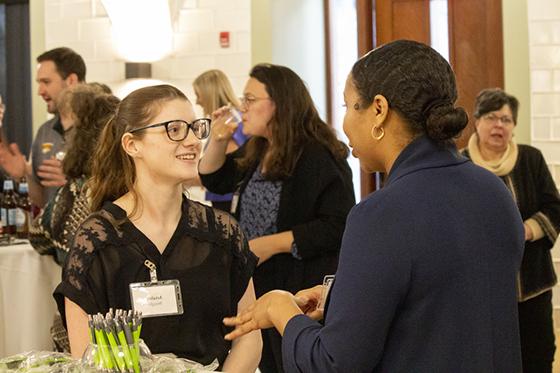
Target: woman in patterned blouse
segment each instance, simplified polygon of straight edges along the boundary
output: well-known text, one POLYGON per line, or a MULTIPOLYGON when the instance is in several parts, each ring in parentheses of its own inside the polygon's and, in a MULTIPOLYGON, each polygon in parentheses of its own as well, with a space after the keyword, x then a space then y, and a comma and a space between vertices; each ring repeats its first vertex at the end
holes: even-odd
POLYGON ((79 226, 87 217, 90 213, 86 193, 83 187, 85 182, 91 175, 91 155, 97 146, 99 137, 103 128, 119 103, 119 99, 108 92, 104 91, 98 83, 79 84, 62 92, 59 98, 59 112, 62 121, 70 120, 69 129, 65 134, 65 140, 67 144, 67 151, 62 164, 64 173, 68 180, 46 204, 42 213, 32 224, 30 230, 30 243, 39 253, 53 255, 58 264, 63 265, 74 236, 79 226))

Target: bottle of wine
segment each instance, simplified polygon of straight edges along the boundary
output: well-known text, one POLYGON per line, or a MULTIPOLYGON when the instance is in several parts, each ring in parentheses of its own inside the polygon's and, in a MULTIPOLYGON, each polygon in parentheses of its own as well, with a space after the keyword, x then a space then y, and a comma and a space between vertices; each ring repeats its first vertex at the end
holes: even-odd
POLYGON ((23 177, 19 184, 18 190, 18 194, 16 214, 16 238, 22 238, 27 239, 29 235, 29 229, 31 218, 31 205, 28 193, 28 182, 23 177))
POLYGON ((0 214, 2 223, 3 231, 3 236, 13 237, 16 232, 16 197, 14 191, 14 185, 13 180, 7 178, 4 182, 4 194, 2 200, 0 204, 0 214))

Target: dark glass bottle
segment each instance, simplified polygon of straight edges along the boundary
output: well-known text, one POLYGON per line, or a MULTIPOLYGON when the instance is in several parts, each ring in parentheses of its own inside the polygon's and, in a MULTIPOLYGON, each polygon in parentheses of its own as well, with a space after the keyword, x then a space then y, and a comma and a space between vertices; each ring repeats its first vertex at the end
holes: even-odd
POLYGON ((31 205, 28 193, 28 183, 24 178, 19 182, 18 193, 16 215, 16 237, 18 238, 27 239, 29 235, 29 229, 31 217, 31 205))
POLYGON ((2 230, 4 236, 14 236, 16 232, 16 197, 14 191, 14 185, 13 180, 7 178, 4 182, 4 193, 0 207, 0 214, 2 222, 3 232, 2 230))

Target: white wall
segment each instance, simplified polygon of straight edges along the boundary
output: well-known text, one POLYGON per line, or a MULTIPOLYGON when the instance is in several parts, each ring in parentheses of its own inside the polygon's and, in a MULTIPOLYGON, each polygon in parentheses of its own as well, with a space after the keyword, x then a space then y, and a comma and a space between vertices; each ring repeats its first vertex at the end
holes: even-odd
POLYGON ((274 0, 272 4, 273 19, 272 56, 274 63, 285 65, 290 67, 299 74, 306 83, 322 118, 326 119, 326 82, 325 59, 324 16, 322 0, 274 0))
POLYGON ((251 3, 251 11, 252 15, 251 20, 251 33, 252 55, 252 65, 263 62, 268 62, 269 64, 272 60, 272 26, 271 0, 253 0, 251 3))
POLYGON ((531 112, 532 124, 532 144, 541 149, 550 165, 557 184, 560 184, 560 2, 556 0, 532 0, 528 2, 531 84, 532 108, 531 112))
POLYGON ((254 4, 253 9, 264 11, 259 16, 262 20, 255 20, 260 26, 260 35, 253 35, 253 40, 259 40, 265 43, 270 40, 270 50, 259 51, 255 50, 257 58, 253 58, 253 63, 268 62, 287 66, 293 70, 305 81, 321 117, 326 119, 326 85, 325 56, 324 21, 323 0, 253 0, 253 2, 264 2, 257 7, 254 4), (266 37, 266 32, 270 32, 270 37, 266 37), (266 60, 268 56, 270 52, 270 60, 266 60))
MULTIPOLYGON (((531 133, 532 145, 540 149, 543 153, 557 185, 560 186, 560 0, 529 0, 528 5, 529 35, 529 49, 531 92, 531 133)), ((560 326, 560 285, 554 289, 554 296, 556 327, 560 326)), ((556 242, 553 253, 557 273, 560 277, 560 241, 556 242)))
MULTIPOLYGON (((191 84, 196 76, 206 70, 215 68, 222 69, 230 78, 237 94, 241 94, 251 63, 251 0, 184 0, 177 16, 173 34, 173 50, 170 56, 152 64, 152 77, 175 85, 184 91, 194 103, 194 95, 191 84), (219 31, 230 31, 230 48, 219 48, 219 31)), ((88 69, 87 80, 91 82, 96 81, 105 83, 114 88, 121 86, 125 76, 125 61, 118 56, 111 41, 111 23, 100 0, 44 0, 35 2, 44 4, 44 14, 40 14, 43 10, 39 7, 31 8, 31 18, 40 18, 44 23, 44 29, 41 34, 40 25, 36 27, 35 40, 37 45, 43 44, 43 50, 64 46, 72 48, 84 58, 88 69)), ((47 116, 43 104, 38 110, 33 126, 39 126, 47 116)), ((33 52, 37 54, 41 52, 34 48, 33 52)), ((134 8, 130 10, 133 18, 134 8)))
MULTIPOLYGON (((241 93, 251 66, 259 62, 269 62, 288 66, 298 73, 307 84, 322 117, 326 117, 325 55, 324 44, 323 6, 321 0, 184 0, 174 34, 174 51, 171 57, 153 64, 153 77, 176 84, 191 97, 193 96, 191 85, 193 78, 204 70, 215 68, 224 69, 231 79, 237 94, 241 93), (231 31, 231 48, 222 50, 218 45, 218 35, 219 31, 231 31)), ((124 61, 118 57, 111 43, 110 21, 100 0, 46 0, 32 1, 31 18, 38 20, 32 24, 33 73, 35 69, 34 58, 44 50, 60 46, 70 46, 85 58, 88 68, 87 81, 100 81, 116 88, 124 78, 124 61)), ((34 97, 34 130, 48 117, 44 105, 39 97, 34 97)))
POLYGON ((516 97, 520 102, 520 106, 518 116, 518 124, 515 130, 516 139, 518 143, 531 144, 531 100, 529 75, 529 44, 527 10, 527 4, 528 0, 507 0, 502 1, 504 66, 505 90, 516 97))

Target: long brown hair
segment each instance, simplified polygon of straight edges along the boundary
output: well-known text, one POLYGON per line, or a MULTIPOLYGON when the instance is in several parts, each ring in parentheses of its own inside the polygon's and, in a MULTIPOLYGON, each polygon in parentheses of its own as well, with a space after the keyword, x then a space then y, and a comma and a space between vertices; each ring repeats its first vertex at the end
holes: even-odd
POLYGON ((254 66, 249 75, 265 85, 266 91, 275 105, 275 111, 269 124, 271 132, 270 142, 261 137, 252 137, 248 142, 245 154, 239 161, 240 166, 246 169, 254 164, 258 159, 262 159, 266 153, 264 168, 267 178, 272 180, 283 179, 291 175, 302 152, 305 145, 313 142, 321 144, 337 159, 345 159, 348 154, 348 148, 337 139, 333 129, 322 120, 302 79, 292 70, 284 66, 268 64, 259 64, 254 66))
POLYGON ((240 104, 238 98, 236 97, 230 82, 225 74, 220 70, 213 69, 215 70, 209 70, 199 75, 193 82, 193 87, 200 97, 201 99, 204 112, 204 115, 209 116, 217 109, 230 103, 239 109, 240 104))
MULTIPOLYGON (((92 172, 92 177, 89 182, 89 186, 91 193, 91 211, 98 211, 105 201, 114 201, 128 192, 132 193, 135 203, 131 216, 135 213, 140 198, 135 191, 134 186, 136 179, 136 173, 133 160, 124 150, 121 145, 121 138, 128 131, 146 125, 158 115, 164 103, 176 99, 182 99, 188 101, 187 97, 178 89, 169 85, 158 85, 142 88, 134 91, 122 100, 115 113, 103 130, 99 144, 94 156, 92 172)), ((142 138, 143 130, 133 135, 142 138)))
POLYGON ((66 108, 66 103, 75 120, 69 148, 63 161, 63 171, 66 176, 72 178, 77 178, 83 176, 89 177, 91 173, 92 154, 95 150, 102 130, 109 118, 115 111, 120 100, 116 97, 106 93, 96 86, 89 84, 81 84, 64 91, 68 91, 63 97, 62 106, 66 108))

